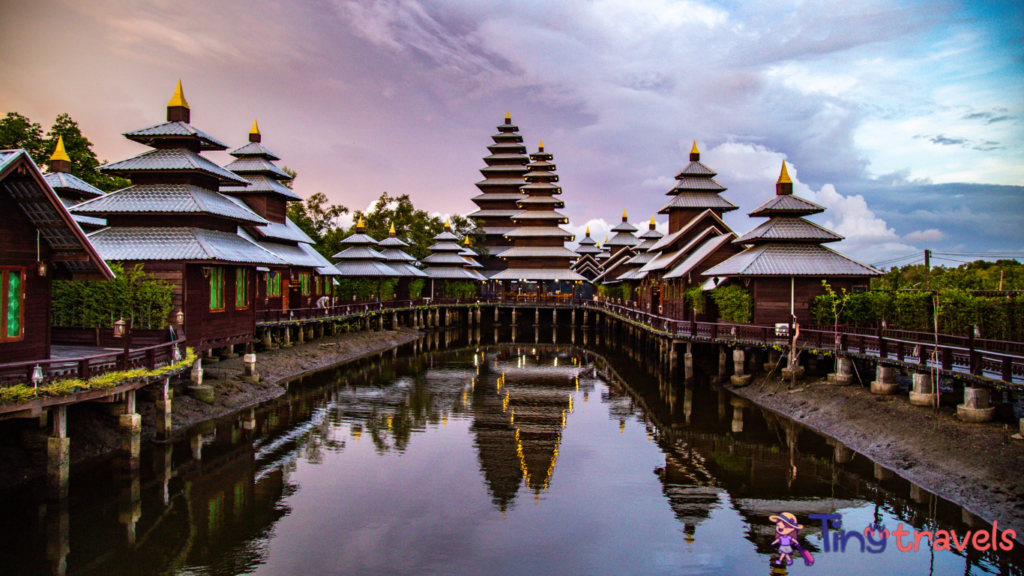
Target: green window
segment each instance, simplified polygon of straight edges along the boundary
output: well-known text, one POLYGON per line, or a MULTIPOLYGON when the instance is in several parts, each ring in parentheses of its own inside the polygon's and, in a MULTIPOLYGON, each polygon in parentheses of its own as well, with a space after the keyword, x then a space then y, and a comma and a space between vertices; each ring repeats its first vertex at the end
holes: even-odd
POLYGON ((266 294, 267 297, 277 297, 281 296, 281 273, 268 272, 266 275, 266 283, 267 287, 266 294))
POLYGON ((21 340, 24 336, 23 327, 24 275, 24 268, 9 268, 0 270, 0 316, 4 322, 0 327, 0 341, 21 340))
POLYGON ((224 268, 220 267, 212 267, 209 278, 210 282, 210 311, 223 311, 225 307, 224 282, 224 268))
POLYGON ((309 273, 299 273, 299 277, 301 286, 301 293, 304 297, 310 295, 310 277, 309 273))
POLYGON ((236 268, 235 288, 236 296, 235 308, 240 310, 249 308, 249 291, 248 287, 249 279, 249 270, 244 268, 236 268))

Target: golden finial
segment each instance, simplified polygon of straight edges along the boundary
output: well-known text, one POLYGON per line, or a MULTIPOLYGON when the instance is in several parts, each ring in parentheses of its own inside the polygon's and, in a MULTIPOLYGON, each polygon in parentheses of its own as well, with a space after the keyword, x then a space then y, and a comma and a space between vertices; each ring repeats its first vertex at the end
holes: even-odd
POLYGON ((609 238, 606 234, 605 242, 606 244, 609 238))
POLYGON ((70 162, 70 158, 67 153, 63 141, 62 136, 59 135, 57 144, 53 153, 49 160, 53 161, 56 160, 61 161, 59 160, 70 162))
POLYGON ((507 120, 511 120, 510 111, 507 111, 505 118, 507 120))
POLYGON ((254 118, 254 122, 252 127, 249 133, 252 134, 260 134, 256 118, 255 120, 254 118))
POLYGON ((391 223, 389 234, 393 234, 392 235, 396 234, 395 226, 393 220, 391 223))
POLYGON ((694 139, 693 144, 691 151, 691 154, 699 154, 699 150, 697 146, 696 142, 694 139))
POLYGON ((589 236, 590 234, 590 230, 588 225, 586 228, 586 235, 589 236))
POLYGON ((656 226, 655 217, 653 214, 650 221, 650 225, 652 226, 656 226))
POLYGON ((628 217, 627 218, 627 213, 626 209, 624 209, 623 216, 622 215, 623 221, 626 221, 628 217))
POLYGON ((183 95, 181 80, 179 78, 176 89, 172 98, 168 103, 167 107, 183 107, 187 109, 189 108, 189 106, 183 95))
POLYGON ((782 168, 780 176, 777 183, 787 183, 792 184, 792 181, 789 176, 785 160, 784 160, 782 164, 782 168))
POLYGON ((469 245, 470 247, 470 239, 468 235, 466 235, 464 241, 464 245, 468 247, 469 245))
POLYGON ((446 218, 445 226, 445 229, 449 229, 450 227, 450 219, 448 218, 446 218))
POLYGON ((357 225, 357 229, 363 229, 364 227, 363 217, 361 214, 357 225))
POLYGON ((540 139, 539 144, 539 149, 542 150, 543 150, 544 146, 543 141, 544 140, 540 139))

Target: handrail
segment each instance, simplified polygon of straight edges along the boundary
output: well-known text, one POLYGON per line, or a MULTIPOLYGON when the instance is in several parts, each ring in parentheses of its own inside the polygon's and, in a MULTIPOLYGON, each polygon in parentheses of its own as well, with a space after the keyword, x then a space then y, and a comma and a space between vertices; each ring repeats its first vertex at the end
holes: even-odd
POLYGON ((39 360, 0 364, 0 388, 31 381, 35 367, 39 366, 43 376, 43 382, 50 382, 59 379, 76 379, 87 380, 91 377, 122 369, 125 365, 130 369, 145 368, 150 370, 159 366, 173 363, 175 348, 186 341, 176 340, 155 345, 127 350, 127 359, 124 351, 115 351, 81 357, 39 360))

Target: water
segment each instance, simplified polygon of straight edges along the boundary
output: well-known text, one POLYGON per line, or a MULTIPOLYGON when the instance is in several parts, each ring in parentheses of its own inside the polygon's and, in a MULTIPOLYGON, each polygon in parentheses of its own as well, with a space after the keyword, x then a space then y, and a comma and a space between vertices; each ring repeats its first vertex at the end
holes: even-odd
POLYGON ((582 332, 543 336, 530 330, 517 333, 531 342, 517 345, 478 345, 479 334, 437 333, 397 351, 293 383, 286 398, 194 429, 173 445, 149 445, 139 474, 123 473, 117 459, 72 471, 71 499, 64 507, 42 503, 34 485, 2 496, 2 574, 251 574, 270 575, 393 574, 864 574, 1023 574, 1020 552, 935 551, 923 543, 917 552, 898 553, 892 538, 882 554, 861 553, 855 543, 845 553, 823 552, 820 522, 807 520, 810 513, 842 513, 844 527, 861 531, 868 523, 963 531, 990 528, 951 505, 896 478, 877 480, 873 463, 857 454, 847 463, 833 442, 787 420, 749 406, 742 409, 742 432, 737 430, 732 397, 713 388, 698 366, 696 382, 689 386, 661 372, 649 358, 634 360, 625 355, 621 337, 590 332, 584 348, 582 332), (772 567, 774 527, 768 516, 789 511, 806 526, 800 535, 816 561, 810 568, 800 559, 787 569, 772 567))

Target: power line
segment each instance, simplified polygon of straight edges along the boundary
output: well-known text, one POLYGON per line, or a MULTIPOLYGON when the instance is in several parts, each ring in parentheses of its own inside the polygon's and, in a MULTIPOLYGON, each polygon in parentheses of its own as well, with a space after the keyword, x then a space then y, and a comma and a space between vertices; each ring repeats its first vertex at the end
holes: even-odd
POLYGON ((913 259, 917 260, 922 258, 921 253, 915 253, 907 255, 886 260, 878 262, 872 265, 878 266, 896 262, 903 260, 909 259, 913 259))

